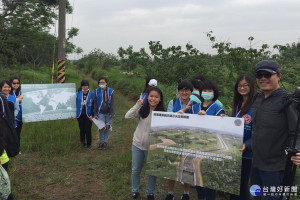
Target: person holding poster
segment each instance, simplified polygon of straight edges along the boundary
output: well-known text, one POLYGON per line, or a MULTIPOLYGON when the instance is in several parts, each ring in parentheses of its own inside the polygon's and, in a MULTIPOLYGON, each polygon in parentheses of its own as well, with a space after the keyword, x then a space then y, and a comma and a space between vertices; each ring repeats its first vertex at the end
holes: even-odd
MULTIPOLYGON (((191 82, 185 80, 178 84, 178 88, 179 96, 177 99, 172 100, 169 102, 167 112, 177 112, 182 114, 185 113, 194 114, 198 114, 201 108, 201 103, 197 103, 191 100, 190 97, 193 91, 193 86, 191 82)), ((173 200, 174 198, 174 192, 173 192, 175 184, 175 180, 168 180, 168 193, 165 199, 166 200, 173 200)), ((190 185, 186 183, 184 183, 184 192, 182 196, 181 197, 182 200, 189 200, 189 195, 190 185)))
POLYGON ((101 77, 98 82, 99 86, 100 87, 96 89, 96 93, 94 99, 94 110, 95 118, 98 119, 102 120, 105 124, 104 128, 99 130, 99 137, 100 143, 98 148, 101 149, 106 149, 110 133, 112 128, 111 127, 111 120, 115 114, 114 105, 114 95, 113 97, 114 90, 111 88, 107 87, 107 79, 103 77, 101 77))
MULTIPOLYGON (((143 162, 147 160, 148 152, 150 141, 150 135, 151 121, 152 111, 164 111, 163 95, 160 89, 156 87, 149 88, 148 98, 145 104, 143 104, 145 97, 141 94, 140 98, 134 106, 126 113, 125 118, 126 119, 138 118, 139 120, 137 127, 134 133, 132 147, 132 189, 133 199, 137 200, 141 199, 139 192, 140 182, 140 174, 143 166, 143 162)), ((156 177, 152 176, 148 176, 147 193, 147 200, 154 200, 155 187, 156 181, 156 177)))
MULTIPOLYGON (((201 111, 198 113, 201 115, 207 115, 220 116, 221 114, 225 114, 225 112, 222 107, 221 107, 217 104, 215 102, 218 98, 218 89, 217 85, 213 82, 208 80, 203 83, 203 86, 201 92, 201 96, 202 100, 201 111)), ((198 200, 215 200, 216 196, 216 191, 212 189, 196 186, 196 188, 198 195, 198 200)))
POLYGON ((94 92, 90 91, 89 88, 89 82, 85 80, 81 80, 81 85, 76 94, 76 103, 77 111, 76 113, 79 126, 80 130, 80 139, 82 146, 82 147, 86 147, 91 150, 91 136, 92 118, 92 114, 94 103, 94 92))
MULTIPOLYGON (((280 65, 276 62, 272 60, 264 60, 257 63, 255 75, 257 84, 261 90, 257 95, 252 106, 253 112, 252 146, 253 155, 252 158, 252 166, 251 179, 252 185, 258 185, 263 192, 263 188, 278 187, 283 186, 283 178, 287 157, 285 149, 291 145, 296 133, 295 134, 295 129, 297 126, 297 119, 298 113, 294 103, 290 103, 287 97, 291 94, 282 87, 280 87, 279 82, 282 76, 280 69, 280 65)), ((271 196, 270 192, 265 195, 253 197, 256 199, 270 200, 271 199, 280 199, 281 195, 271 196)), ((294 164, 299 165, 300 153, 298 153, 294 156, 291 156, 291 160, 294 164)), ((295 148, 300 150, 300 142, 299 137, 295 148)))
POLYGON ((255 94, 256 94, 254 81, 248 74, 244 74, 239 76, 236 82, 234 89, 233 107, 232 108, 231 117, 238 117, 244 119, 244 128, 243 145, 240 150, 243 151, 242 156, 241 178, 240 191, 240 196, 232 194, 231 193, 230 200, 250 200, 249 185, 249 181, 251 169, 252 157, 251 143, 252 125, 252 108, 251 108, 255 94))

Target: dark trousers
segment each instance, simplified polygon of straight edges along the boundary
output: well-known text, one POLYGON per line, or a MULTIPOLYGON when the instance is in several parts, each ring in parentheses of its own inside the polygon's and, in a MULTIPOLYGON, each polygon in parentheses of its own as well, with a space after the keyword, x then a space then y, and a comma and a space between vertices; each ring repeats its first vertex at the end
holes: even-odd
POLYGON ((19 141, 19 144, 21 144, 20 141, 20 137, 23 123, 21 122, 23 121, 17 121, 17 127, 14 129, 16 130, 19 141))
POLYGON ((80 130, 80 141, 83 143, 85 143, 85 140, 88 147, 89 146, 91 145, 91 131, 92 123, 89 119, 84 113, 83 115, 82 115, 78 118, 77 118, 80 130))
POLYGON ((216 190, 211 189, 198 186, 196 186, 196 188, 198 195, 198 199, 213 200, 217 199, 216 198, 216 190))
MULTIPOLYGON (((269 187, 267 188, 282 186, 283 177, 284 175, 284 171, 266 171, 260 170, 254 167, 252 168, 251 177, 251 184, 254 185, 259 185, 262 191, 264 187, 269 187)), ((275 200, 280 199, 280 196, 262 196, 264 195, 258 197, 254 197, 255 200, 275 200)))
POLYGON ((249 200, 250 196, 249 185, 250 174, 251 174, 252 159, 248 159, 244 158, 242 160, 241 176, 240 191, 240 195, 236 195, 232 194, 230 196, 230 200, 249 200))

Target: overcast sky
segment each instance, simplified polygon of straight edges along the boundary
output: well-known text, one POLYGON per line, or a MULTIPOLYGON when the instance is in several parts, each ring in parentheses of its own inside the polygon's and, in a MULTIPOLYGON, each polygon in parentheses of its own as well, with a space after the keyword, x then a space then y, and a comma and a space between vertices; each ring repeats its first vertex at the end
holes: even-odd
MULTIPOLYGON (((206 36, 207 32, 212 31, 219 41, 227 41, 231 42, 233 46, 240 46, 245 48, 249 48, 248 36, 252 36, 256 39, 251 43, 256 47, 260 47, 264 43, 271 45, 278 44, 286 45, 284 44, 300 41, 300 0, 193 0, 105 0, 69 0, 70 4, 74 7, 74 11, 72 15, 67 15, 67 28, 74 27, 79 28, 79 35, 73 39, 73 43, 82 48, 85 55, 96 48, 108 53, 116 54, 119 47, 127 48, 131 44, 136 51, 142 48, 149 50, 148 45, 148 41, 160 41, 164 48, 174 45, 180 45, 184 47, 188 41, 201 52, 209 53, 213 53, 211 45, 206 36)), ((70 55, 69 59, 77 58, 82 55, 70 55)))

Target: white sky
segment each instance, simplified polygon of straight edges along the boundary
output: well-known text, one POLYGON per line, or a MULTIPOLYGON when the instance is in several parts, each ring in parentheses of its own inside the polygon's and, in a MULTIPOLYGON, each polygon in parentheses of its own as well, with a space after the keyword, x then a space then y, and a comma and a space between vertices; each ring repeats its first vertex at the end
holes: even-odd
MULTIPOLYGON (((135 51, 144 48, 149 52, 148 41, 160 41, 164 48, 174 45, 180 45, 184 47, 186 43, 191 42, 191 44, 202 52, 209 53, 214 53, 208 40, 206 33, 212 30, 218 41, 230 41, 233 46, 240 46, 245 48, 249 48, 248 36, 252 36, 256 39, 252 42, 253 47, 259 47, 265 43, 270 45, 279 44, 286 45, 284 44, 300 41, 300 0, 294 0, 193 0, 109 0, 69 0, 70 4, 74 7, 74 11, 72 15, 67 15, 67 28, 74 27, 80 28, 79 35, 73 39, 73 43, 82 48, 85 55, 96 48, 108 53, 116 54, 119 47, 127 48, 129 45, 133 45, 135 51)), ((79 58, 82 55, 70 55, 69 59, 79 58)))

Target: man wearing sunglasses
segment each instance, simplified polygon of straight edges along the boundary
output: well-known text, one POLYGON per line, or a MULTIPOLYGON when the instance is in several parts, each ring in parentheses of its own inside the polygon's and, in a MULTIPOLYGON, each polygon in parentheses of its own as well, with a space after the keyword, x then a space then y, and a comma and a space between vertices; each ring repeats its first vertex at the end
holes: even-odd
MULTIPOLYGON (((291 94, 278 84, 281 78, 280 67, 278 63, 272 60, 264 60, 257 63, 255 76, 258 85, 261 90, 256 97, 252 107, 253 111, 252 148, 253 155, 252 162, 253 168, 251 178, 252 185, 259 185, 262 192, 264 188, 270 191, 270 187, 275 187, 282 186, 282 182, 287 158, 285 151, 286 147, 290 146, 294 136, 298 113, 293 104, 288 104, 287 97, 291 94)), ((274 199, 280 199, 280 196, 271 196, 271 192, 261 196, 255 197, 255 199, 261 199, 265 200, 274 199)), ((297 156, 293 156, 292 161, 299 166, 300 156, 300 152, 297 156)), ((300 139, 298 137, 297 148, 299 148, 300 139)))

